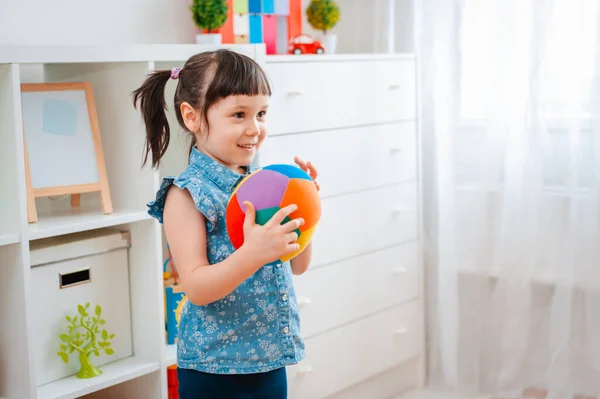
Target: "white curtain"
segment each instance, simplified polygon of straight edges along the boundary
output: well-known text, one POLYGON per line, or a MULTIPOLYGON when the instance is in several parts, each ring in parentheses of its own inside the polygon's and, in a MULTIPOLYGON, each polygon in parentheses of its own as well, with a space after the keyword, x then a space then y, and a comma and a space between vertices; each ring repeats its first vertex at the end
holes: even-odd
POLYGON ((600 395, 600 0, 415 0, 416 42, 420 65, 421 123, 423 138, 424 202, 428 303, 429 383, 433 387, 506 397, 519 397, 523 390, 536 389, 539 395, 554 399, 564 399, 579 395, 600 395))

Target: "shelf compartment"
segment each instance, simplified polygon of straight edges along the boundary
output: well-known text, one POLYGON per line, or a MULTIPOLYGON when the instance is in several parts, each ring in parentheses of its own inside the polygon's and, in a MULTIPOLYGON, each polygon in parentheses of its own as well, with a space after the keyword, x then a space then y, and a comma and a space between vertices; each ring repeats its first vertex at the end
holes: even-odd
POLYGON ((139 377, 157 371, 160 367, 159 362, 150 362, 139 359, 133 356, 101 367, 103 374, 97 377, 89 379, 79 379, 75 376, 71 376, 45 385, 39 386, 37 390, 38 399, 68 399, 80 397, 139 377))
POLYGON ((104 214, 100 209, 96 210, 85 210, 75 208, 48 215, 40 214, 38 222, 29 225, 28 230, 29 239, 33 240, 95 229, 115 226, 130 223, 147 220, 151 218, 146 211, 138 211, 116 210, 111 214, 104 214))

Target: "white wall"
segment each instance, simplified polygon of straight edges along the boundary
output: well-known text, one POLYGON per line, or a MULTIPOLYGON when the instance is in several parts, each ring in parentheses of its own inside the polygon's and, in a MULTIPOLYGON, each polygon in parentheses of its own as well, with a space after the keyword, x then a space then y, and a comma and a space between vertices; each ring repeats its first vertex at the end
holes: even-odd
MULTIPOLYGON (((0 0, 0 44, 103 44, 193 43, 196 30, 189 11, 190 0, 0 0)), ((390 0, 338 0, 341 10, 341 21, 332 31, 338 35, 338 52, 387 52, 388 4, 390 0)), ((394 40, 395 51, 412 51, 412 0, 393 0, 395 4, 396 33, 394 40)), ((305 32, 319 36, 310 26, 305 20, 305 32)), ((310 0, 303 0, 306 6, 310 0)))
POLYGON ((123 44, 146 43, 194 43, 195 28, 188 7, 190 0, 0 0, 0 44, 108 44, 119 43, 123 44))

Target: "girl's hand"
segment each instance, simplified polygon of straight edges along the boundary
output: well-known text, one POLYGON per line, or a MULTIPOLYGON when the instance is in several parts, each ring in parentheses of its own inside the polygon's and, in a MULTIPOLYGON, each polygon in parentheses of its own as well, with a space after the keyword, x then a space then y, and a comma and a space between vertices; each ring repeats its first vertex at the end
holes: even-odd
POLYGON ((262 226, 255 222, 255 207, 247 201, 243 204, 245 208, 244 233, 244 244, 245 250, 253 260, 257 261, 261 266, 294 252, 299 250, 299 244, 295 242, 299 237, 294 231, 305 222, 302 218, 293 219, 282 225, 282 221, 293 212, 297 209, 297 205, 293 204, 286 206, 278 211, 262 226))
POLYGON ((304 171, 309 174, 309 175, 313 180, 318 191, 320 190, 320 187, 316 180, 318 173, 316 169, 313 164, 309 161, 304 161, 298 157, 296 157, 298 156, 294 157, 294 162, 304 171))

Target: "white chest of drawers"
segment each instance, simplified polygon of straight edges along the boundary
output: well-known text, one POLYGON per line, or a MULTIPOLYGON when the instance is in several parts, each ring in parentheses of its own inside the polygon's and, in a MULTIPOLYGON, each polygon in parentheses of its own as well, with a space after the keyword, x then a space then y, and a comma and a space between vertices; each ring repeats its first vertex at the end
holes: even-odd
POLYGON ((288 369, 289 399, 385 399, 403 391, 423 384, 425 351, 423 279, 420 233, 421 216, 420 207, 419 141, 417 123, 416 61, 412 55, 338 55, 334 56, 268 56, 265 65, 271 80, 273 92, 268 118, 269 138, 260 150, 259 161, 262 165, 276 162, 291 163, 295 155, 313 162, 318 169, 323 203, 322 220, 314 237, 313 264, 304 275, 294 277, 301 309, 302 331, 306 343, 307 359, 288 369))

